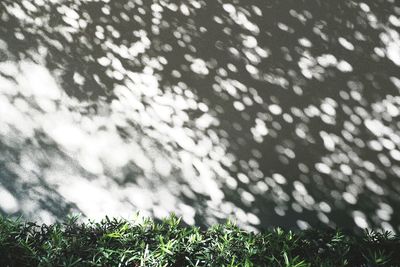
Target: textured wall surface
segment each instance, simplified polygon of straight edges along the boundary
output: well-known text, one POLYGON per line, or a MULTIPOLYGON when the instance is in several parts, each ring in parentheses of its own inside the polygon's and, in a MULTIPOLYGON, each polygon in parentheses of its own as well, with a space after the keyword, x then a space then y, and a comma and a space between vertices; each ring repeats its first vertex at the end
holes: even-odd
POLYGON ((381 0, 365 1, 236 0, 232 1, 170 0, 25 0, 21 1, 1 0, 0 6, 0 213, 48 222, 64 218, 70 213, 78 212, 90 218, 100 218, 106 215, 130 217, 136 211, 159 218, 175 211, 188 224, 209 225, 231 217, 247 229, 260 229, 274 225, 295 228, 324 225, 358 228, 378 228, 400 231, 400 7, 398 2, 381 0))

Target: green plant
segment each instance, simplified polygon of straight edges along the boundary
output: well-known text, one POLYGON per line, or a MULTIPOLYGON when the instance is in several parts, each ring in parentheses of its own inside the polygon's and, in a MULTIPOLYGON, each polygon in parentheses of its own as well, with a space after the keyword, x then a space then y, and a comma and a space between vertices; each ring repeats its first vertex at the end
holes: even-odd
POLYGON ((64 222, 51 225, 43 225, 0 217, 0 266, 248 266, 280 266, 284 267, 333 266, 400 266, 400 256, 395 252, 400 251, 400 238, 389 233, 365 232, 362 236, 330 229, 320 230, 316 229, 297 232, 287 231, 277 228, 259 233, 246 232, 230 222, 220 225, 215 225, 206 230, 201 230, 197 227, 187 227, 182 225, 180 218, 172 215, 158 224, 150 219, 136 219, 132 221, 106 218, 99 222, 79 223, 79 218, 74 215, 64 222))

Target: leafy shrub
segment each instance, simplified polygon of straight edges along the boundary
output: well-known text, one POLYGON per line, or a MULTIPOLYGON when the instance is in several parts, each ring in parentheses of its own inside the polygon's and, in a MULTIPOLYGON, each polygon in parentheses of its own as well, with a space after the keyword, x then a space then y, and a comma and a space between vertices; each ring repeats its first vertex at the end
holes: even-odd
POLYGON ((133 221, 106 218, 100 222, 78 223, 76 216, 66 222, 49 225, 43 225, 0 217, 0 266, 291 266, 295 267, 320 266, 400 266, 400 261, 400 237, 389 233, 365 232, 362 236, 337 230, 309 230, 295 233, 278 228, 257 234, 242 230, 229 221, 223 225, 216 225, 205 230, 194 227, 183 226, 178 217, 172 216, 158 223, 148 219, 133 221))

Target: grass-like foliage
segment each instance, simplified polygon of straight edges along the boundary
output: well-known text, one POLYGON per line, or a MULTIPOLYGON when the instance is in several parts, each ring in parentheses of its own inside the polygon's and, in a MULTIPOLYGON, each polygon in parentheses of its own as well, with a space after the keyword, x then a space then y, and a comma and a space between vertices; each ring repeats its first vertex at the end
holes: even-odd
POLYGON ((134 221, 106 218, 100 222, 78 223, 75 217, 66 222, 49 225, 43 225, 0 217, 0 266, 291 266, 295 267, 315 266, 400 266, 400 237, 388 233, 366 232, 362 235, 346 234, 337 230, 309 230, 295 233, 278 228, 258 234, 244 231, 229 222, 223 225, 217 225, 203 231, 196 227, 187 227, 182 225, 179 218, 173 216, 158 223, 149 219, 134 221))

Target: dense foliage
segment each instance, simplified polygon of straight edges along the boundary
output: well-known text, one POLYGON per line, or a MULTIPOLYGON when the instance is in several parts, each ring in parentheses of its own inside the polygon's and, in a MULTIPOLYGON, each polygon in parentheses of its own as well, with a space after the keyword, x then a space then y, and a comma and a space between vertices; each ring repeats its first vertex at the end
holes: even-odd
POLYGON ((331 266, 399 266, 400 260, 400 238, 389 233, 365 232, 362 236, 335 230, 311 230, 295 233, 278 228, 257 234, 241 230, 231 222, 221 225, 216 225, 206 230, 183 226, 177 217, 173 216, 158 223, 149 219, 132 221, 106 218, 100 222, 78 223, 77 218, 73 218, 66 222, 40 226, 34 223, 4 218, 0 218, 0 266, 168 266, 331 266))

